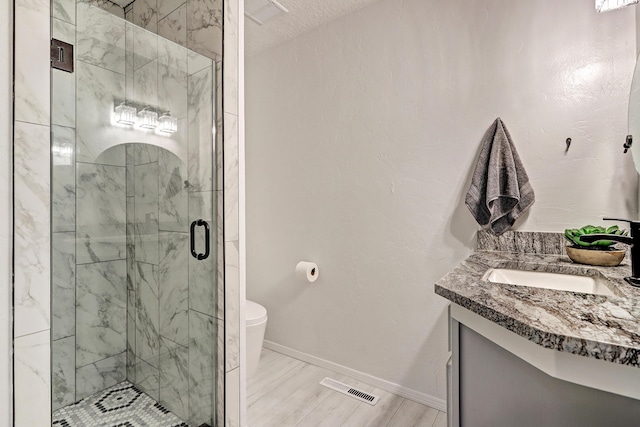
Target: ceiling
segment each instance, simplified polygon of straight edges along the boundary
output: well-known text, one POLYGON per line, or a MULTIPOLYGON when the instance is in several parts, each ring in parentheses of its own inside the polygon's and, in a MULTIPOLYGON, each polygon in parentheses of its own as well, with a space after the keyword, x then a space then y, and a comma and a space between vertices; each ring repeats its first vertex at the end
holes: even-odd
POLYGON ((294 38, 299 35, 310 31, 325 23, 364 7, 378 0, 278 0, 283 6, 289 10, 288 14, 281 15, 265 22, 262 26, 245 17, 245 53, 250 56, 259 52, 294 38))

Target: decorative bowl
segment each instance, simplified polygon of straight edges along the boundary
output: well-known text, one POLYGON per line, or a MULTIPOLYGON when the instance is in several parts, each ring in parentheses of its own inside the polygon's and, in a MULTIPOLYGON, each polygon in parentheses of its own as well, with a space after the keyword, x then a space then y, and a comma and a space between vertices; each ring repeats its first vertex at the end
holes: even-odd
POLYGON ((609 267, 618 266, 624 259, 626 252, 625 250, 593 250, 577 248, 570 246, 566 246, 566 252, 569 258, 574 262, 582 264, 597 266, 604 266, 609 267))

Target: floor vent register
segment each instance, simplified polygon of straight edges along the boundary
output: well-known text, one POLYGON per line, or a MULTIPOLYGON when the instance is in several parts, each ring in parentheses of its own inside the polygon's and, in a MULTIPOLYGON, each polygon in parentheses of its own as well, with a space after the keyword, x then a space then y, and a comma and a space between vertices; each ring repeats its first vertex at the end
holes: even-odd
POLYGON ((344 394, 361 401, 373 406, 379 401, 380 397, 365 392, 352 387, 348 385, 330 378, 326 377, 319 383, 322 385, 344 394))

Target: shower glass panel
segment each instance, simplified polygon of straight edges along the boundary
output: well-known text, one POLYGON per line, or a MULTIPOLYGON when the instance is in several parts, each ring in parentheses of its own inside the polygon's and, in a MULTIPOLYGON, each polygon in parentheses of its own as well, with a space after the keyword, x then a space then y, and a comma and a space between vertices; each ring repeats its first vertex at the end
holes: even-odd
POLYGON ((219 63, 87 3, 74 3, 73 19, 52 18, 53 38, 75 45, 74 73, 52 69, 52 395, 53 421, 61 425, 101 425, 105 423, 158 426, 165 425, 215 426, 219 390, 217 374, 222 358, 218 356, 218 337, 223 329, 218 313, 218 296, 222 287, 220 269, 221 261, 216 152, 219 63))

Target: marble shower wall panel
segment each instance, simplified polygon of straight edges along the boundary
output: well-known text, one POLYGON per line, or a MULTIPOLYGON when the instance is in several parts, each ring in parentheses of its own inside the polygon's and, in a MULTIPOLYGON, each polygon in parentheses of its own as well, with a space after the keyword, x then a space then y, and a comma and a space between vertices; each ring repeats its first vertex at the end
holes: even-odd
MULTIPOLYGON (((126 196, 127 198, 136 196, 134 191, 135 185, 135 144, 126 144, 125 150, 126 172, 126 196)), ((127 212, 129 212, 129 206, 127 203, 127 212)), ((130 207, 133 208, 133 203, 130 207)))
POLYGON ((76 369, 76 399, 81 399, 125 380, 126 378, 126 353, 122 352, 113 356, 106 358, 76 369))
MULTIPOLYGON (((239 237, 239 185, 238 180, 231 180, 225 179, 224 186, 224 196, 225 200, 224 207, 225 211, 224 215, 225 227, 225 241, 238 241, 239 237)), ((237 116, 224 112, 224 125, 225 139, 228 141, 235 141, 229 145, 225 142, 224 157, 224 169, 225 177, 230 176, 238 176, 239 170, 238 133, 238 120, 237 116)))
MULTIPOLYGON (((76 161, 75 156, 76 136, 75 132, 76 120, 76 85, 75 74, 52 69, 51 74, 52 89, 51 134, 51 221, 52 227, 51 264, 51 319, 52 361, 51 365, 52 411, 76 402, 75 327, 75 298, 76 244, 75 240, 76 216, 76 161)), ((75 8, 75 2, 62 0, 53 2, 54 16, 58 13, 62 19, 53 19, 52 29, 54 38, 76 45, 75 8)))
POLYGON ((126 41, 133 43, 130 48, 133 55, 133 70, 136 70, 154 60, 158 58, 158 39, 157 35, 132 24, 125 23, 127 30, 127 37, 132 37, 126 41))
POLYGON ((213 62, 211 59, 190 50, 187 50, 187 70, 189 75, 196 73, 204 69, 212 66, 213 62))
POLYGON ((188 194, 187 189, 184 183, 187 181, 187 169, 185 164, 174 155, 165 150, 160 150, 158 167, 159 175, 159 226, 160 230, 165 231, 188 232, 190 221, 188 217, 188 194))
POLYGON ((60 408, 76 402, 75 391, 76 374, 75 369, 75 337, 71 336, 63 339, 56 340, 52 342, 52 410, 54 411, 60 408))
POLYGON ((78 264, 82 264, 121 259, 125 260, 126 252, 125 167, 77 163, 77 201, 76 205, 77 219, 76 225, 77 233, 76 255, 78 264))
MULTIPOLYGON (((148 263, 157 265, 159 256, 158 247, 158 164, 155 160, 154 162, 135 166, 135 251, 136 261, 148 263)), ((152 151, 156 153, 154 157, 157 159, 157 150, 152 151)), ((147 150, 140 150, 147 153, 147 150)))
POLYGON ((223 23, 222 8, 222 0, 187 0, 187 48, 210 58, 215 59, 221 57, 222 53, 222 27, 223 23))
POLYGON ((82 2, 78 2, 76 11, 77 15, 77 43, 75 55, 77 61, 81 61, 90 64, 124 75, 125 71, 125 26, 124 21, 110 13, 82 2))
POLYGON ((158 6, 158 19, 161 20, 173 12, 180 7, 186 5, 186 0, 158 0, 157 4, 158 6))
MULTIPOLYGON (((232 370, 238 368, 240 364, 239 348, 240 344, 239 303, 239 289, 227 286, 225 289, 225 357, 225 368, 227 373, 232 370)), ((239 246, 238 242, 225 242, 225 283, 234 282, 239 281, 239 246)))
POLYGON ((161 36, 178 44, 212 59, 219 59, 222 55, 222 0, 136 0, 133 4, 132 10, 126 14, 126 19, 137 25, 161 36))
POLYGON ((213 176, 214 153, 213 152, 212 133, 214 112, 212 103, 213 97, 213 72, 211 68, 207 68, 189 76, 188 81, 188 179, 191 191, 208 191, 214 189, 213 176))
POLYGON ((14 426, 51 426, 51 376, 50 363, 51 347, 49 330, 39 332, 16 338, 14 344, 14 376, 15 388, 14 401, 15 405, 14 420, 14 426))
MULTIPOLYGON (((223 191, 216 191, 216 223, 217 227, 216 256, 216 290, 217 294, 216 301, 217 306, 215 316, 220 320, 224 321, 225 315, 225 260, 224 247, 225 243, 223 238, 224 232, 224 196, 223 191)), ((224 358, 220 356, 219 360, 224 360, 224 358)), ((224 343, 221 348, 224 349, 224 343)))
POLYGON ((189 419, 189 376, 188 349, 170 340, 162 337, 160 347, 160 403, 179 417, 185 420, 189 419))
POLYGON ((180 119, 187 117, 187 51, 186 49, 171 42, 158 37, 158 107, 164 111, 170 111, 172 115, 180 119))
MULTIPOLYGON (((52 80, 52 99, 51 124, 75 128, 75 74, 53 69, 51 74, 52 80)), ((53 38, 75 45, 76 43, 76 26, 69 23, 58 19, 53 19, 53 38)))
MULTIPOLYGON (((189 223, 202 218, 209 223, 210 253, 208 259, 198 260, 189 255, 189 308, 211 316, 215 315, 217 292, 212 282, 216 275, 215 269, 218 252, 216 234, 217 222, 213 211, 215 192, 211 191, 189 193, 189 223)), ((202 253, 205 247, 205 231, 203 227, 196 227, 195 243, 197 252, 202 253)))
POLYGON ((214 380, 216 371, 214 345, 216 341, 216 330, 217 326, 214 318, 193 310, 189 310, 189 346, 188 350, 189 366, 189 421, 194 425, 198 426, 204 424, 213 425, 214 380))
POLYGON ((52 15, 53 17, 69 23, 75 25, 76 13, 76 0, 54 0, 52 3, 52 15))
POLYGON ((13 422, 19 426, 47 426, 51 424, 50 294, 51 283, 50 274, 50 167, 49 163, 50 143, 50 71, 49 64, 51 4, 49 0, 16 0, 13 4, 14 41, 13 62, 14 78, 13 95, 13 171, 14 233, 13 240, 15 255, 14 271, 13 352, 12 356, 14 389, 13 396, 13 422))
MULTIPOLYGON (((225 426, 224 418, 225 390, 225 367, 224 360, 225 354, 224 347, 225 335, 224 330, 225 326, 223 320, 217 319, 215 321, 217 338, 215 351, 216 357, 215 365, 216 369, 216 380, 214 395, 214 406, 217 410, 216 417, 217 426, 225 426)), ((218 285, 221 287, 224 285, 218 285)))
POLYGON ((135 350, 136 342, 136 292, 132 291, 127 291, 127 359, 126 376, 129 381, 133 383, 137 383, 136 368, 137 359, 135 350))
POLYGON ((75 254, 75 233, 71 232, 64 233, 52 233, 52 302, 52 340, 57 340, 63 338, 75 336, 75 294, 76 286, 75 273, 76 269, 75 254))
POLYGON ((239 145, 245 143, 238 131, 244 118, 239 90, 242 83, 242 59, 243 45, 240 39, 242 32, 242 3, 238 0, 224 0, 224 58, 223 62, 224 136, 224 194, 224 225, 225 267, 224 277, 225 309, 224 313, 225 325, 225 344, 224 349, 225 371, 225 397, 224 425, 231 427, 241 426, 246 423, 244 419, 244 405, 240 398, 245 396, 240 379, 244 377, 244 368, 239 362, 241 289, 245 283, 240 281, 244 274, 244 251, 244 239, 240 239, 240 224, 239 215, 243 212, 240 204, 240 168, 239 145))
POLYGON ((75 75, 73 74, 58 70, 52 70, 52 89, 53 95, 52 102, 53 106, 52 111, 52 124, 57 125, 75 128, 76 91, 76 82, 75 75))
POLYGON ((133 3, 132 14, 132 22, 137 25, 145 29, 154 33, 157 33, 158 16, 157 15, 157 0, 137 0, 133 3))
POLYGON ((126 296, 126 260, 113 261, 81 265, 77 265, 76 292, 76 364, 77 368, 126 352, 126 296))
POLYGON ((158 295, 157 266, 154 265, 137 262, 136 278, 137 288, 136 315, 136 335, 135 350, 136 356, 152 366, 158 369, 159 345, 159 300, 158 295))
POLYGON ((52 232, 74 232, 76 219, 75 211, 76 199, 75 194, 76 190, 75 185, 75 129, 54 125, 51 128, 52 142, 52 175, 51 180, 52 192, 51 196, 52 210, 52 232))
POLYGON ((159 401, 160 397, 160 376, 159 369, 150 365, 141 359, 137 359, 137 362, 135 366, 136 374, 136 385, 143 391, 156 400, 159 401))
POLYGON ((114 100, 125 98, 125 75, 79 61, 76 61, 77 103, 77 111, 83 112, 76 117, 76 158, 78 162, 94 163, 99 161, 105 164, 120 166, 125 166, 124 150, 116 150, 101 154, 114 145, 127 141, 131 138, 131 133, 126 129, 113 126, 112 121, 114 105, 114 100))
POLYGON ((126 255, 127 271, 126 275, 127 279, 127 368, 126 377, 131 383, 136 383, 136 357, 135 350, 136 346, 135 342, 136 338, 136 313, 137 309, 136 302, 137 298, 135 248, 135 179, 134 146, 128 143, 125 148, 126 166, 126 255))
POLYGON ((27 123, 15 122, 14 130, 14 212, 16 225, 14 235, 15 258, 14 301, 15 336, 21 336, 49 329, 50 325, 50 207, 49 190, 50 161, 49 150, 41 148, 49 145, 50 135, 50 127, 27 123))
POLYGON ((133 145, 134 162, 136 166, 139 165, 144 165, 158 161, 158 153, 159 149, 155 146, 147 144, 140 144, 138 143, 133 145))
POLYGON ((45 0, 15 1, 15 35, 16 47, 14 52, 15 74, 15 95, 14 120, 49 126, 50 122, 50 81, 49 77, 50 59, 49 43, 50 35, 50 0, 45 0), (46 70, 46 78, 42 70, 46 70))
POLYGON ((132 99, 134 92, 134 59, 134 32, 137 27, 127 21, 125 24, 125 91, 126 99, 132 99))
POLYGON ((239 99, 238 86, 240 78, 240 65, 239 63, 241 50, 244 47, 240 45, 239 38, 238 22, 245 18, 239 12, 239 0, 224 0, 224 59, 223 63, 224 73, 224 85, 223 90, 224 108, 224 112, 233 114, 239 117, 239 99))
POLYGON ((124 9, 118 5, 114 3, 109 0, 78 0, 78 3, 82 2, 83 3, 90 5, 96 8, 98 8, 102 11, 106 11, 112 15, 122 19, 124 19, 124 9))
POLYGON ((158 105, 158 64, 157 60, 154 60, 140 67, 134 71, 134 94, 133 101, 142 105, 154 107, 158 105))
POLYGON ((187 21, 186 23, 187 9, 186 4, 183 5, 174 10, 168 15, 160 20, 158 23, 158 35, 182 46, 187 46, 187 21))
POLYGON ((215 73, 215 89, 213 94, 214 98, 215 112, 215 126, 216 130, 215 135, 215 150, 216 172, 216 189, 222 191, 224 184, 224 174, 223 155, 224 139, 223 124, 224 120, 223 103, 222 97, 218 95, 223 93, 222 80, 223 79, 222 66, 222 62, 216 62, 214 67, 215 73))
POLYGON ((187 348, 188 344, 188 275, 189 237, 187 233, 159 232, 160 260, 158 281, 159 285, 160 311, 160 335, 187 348))

